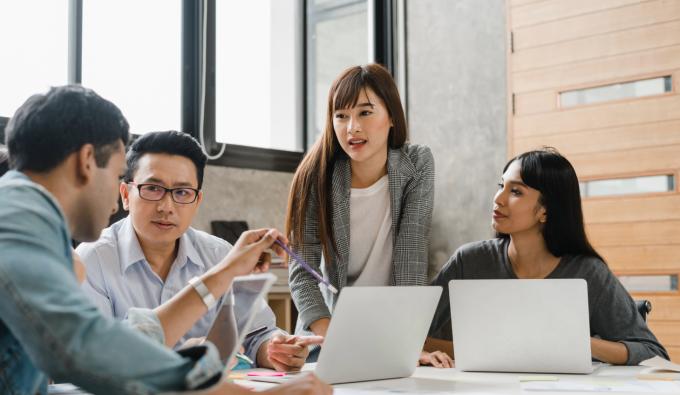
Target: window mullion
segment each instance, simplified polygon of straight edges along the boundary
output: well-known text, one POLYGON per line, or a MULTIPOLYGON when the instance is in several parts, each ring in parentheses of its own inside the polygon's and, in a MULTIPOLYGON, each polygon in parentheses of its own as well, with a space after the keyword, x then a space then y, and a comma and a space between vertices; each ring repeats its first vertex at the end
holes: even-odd
POLYGON ((67 78, 68 84, 80 84, 82 80, 82 52, 83 4, 83 0, 69 0, 68 33, 68 74, 67 78))

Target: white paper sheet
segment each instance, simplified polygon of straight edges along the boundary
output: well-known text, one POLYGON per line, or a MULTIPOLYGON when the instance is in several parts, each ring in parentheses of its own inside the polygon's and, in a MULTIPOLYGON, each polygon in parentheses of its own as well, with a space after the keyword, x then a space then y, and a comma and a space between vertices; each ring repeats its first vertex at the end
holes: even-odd
POLYGON ((654 357, 644 361, 640 362, 639 366, 645 366, 653 368, 657 370, 667 371, 678 372, 680 373, 680 364, 676 364, 669 361, 658 356, 654 357))

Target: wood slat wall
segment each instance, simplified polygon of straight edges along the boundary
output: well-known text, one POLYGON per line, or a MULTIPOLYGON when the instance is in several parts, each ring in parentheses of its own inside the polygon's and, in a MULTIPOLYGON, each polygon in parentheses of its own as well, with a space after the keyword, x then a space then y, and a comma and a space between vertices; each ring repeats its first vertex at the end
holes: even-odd
POLYGON ((571 0, 567 1, 559 0, 550 0, 536 3, 532 3, 526 6, 513 7, 511 15, 513 22, 513 26, 520 27, 525 26, 529 26, 565 18, 572 17, 631 4, 638 3, 640 0, 600 0, 596 1, 588 0, 571 0))
POLYGON ((625 6, 611 9, 607 9, 571 18, 558 19, 554 21, 526 27, 514 27, 513 33, 514 37, 514 48, 518 51, 538 46, 551 44, 628 29, 675 20, 680 12, 680 2, 673 0, 665 0, 663 1, 643 1, 625 6), (608 23, 601 23, 604 19, 608 23))
POLYGON ((582 62, 546 67, 513 73, 514 93, 530 92, 556 88, 571 89, 581 86, 595 86, 630 78, 635 79, 639 76, 680 69, 680 46, 674 46, 650 49, 610 57, 586 60, 582 62))
MULTIPOLYGON (((590 240, 595 247, 606 246, 634 246, 657 245, 672 245, 678 243, 678 235, 680 232, 680 221, 676 220, 662 221, 649 221, 609 223, 602 224, 594 223, 588 223, 588 218, 586 218, 586 230, 590 240)), ((613 268, 617 268, 617 262, 609 262, 613 268)), ((644 263, 640 262, 642 272, 644 263)))
POLYGON ((588 129, 572 132, 563 132, 550 135, 546 134, 535 136, 516 137, 515 142, 515 148, 519 153, 545 145, 552 146, 559 146, 564 155, 583 154, 612 151, 625 151, 640 148, 645 148, 680 144, 680 120, 672 120, 670 121, 645 123, 596 129, 588 129), (656 132, 648 134, 649 129, 656 132))
POLYGON ((590 178, 608 176, 614 177, 655 172, 666 174, 671 169, 676 171, 680 166, 680 156, 678 152, 680 146, 672 145, 649 148, 632 149, 623 151, 605 151, 597 153, 569 155, 569 159, 574 166, 580 178, 590 178))
POLYGON ((627 196, 618 198, 584 199, 583 206, 584 216, 590 224, 617 223, 653 221, 680 220, 680 194, 672 193, 668 194, 664 193, 656 195, 644 195, 636 197, 627 196))
MULTIPOLYGON (((676 176, 676 187, 673 191, 650 194, 585 198, 583 202, 586 229, 591 241, 616 275, 680 275, 680 192, 678 187, 680 171, 680 29, 680 0, 508 0, 509 49, 508 54, 508 77, 510 114, 508 120, 509 156, 545 145, 556 147, 572 162, 581 180, 603 179, 663 174, 676 176), (562 108, 559 102, 560 92, 657 77, 672 76, 672 91, 657 95, 562 108)), ((650 326, 675 361, 680 361, 680 292, 633 293, 633 297, 650 299, 653 305, 650 326)))
MULTIPOLYGON (((617 272, 622 273, 635 273, 641 270, 647 271, 651 273, 662 273, 672 271, 676 271, 680 272, 680 245, 676 244, 664 245, 650 244, 639 246, 598 246, 598 252, 604 257, 607 262, 614 262, 617 272), (640 262, 645 262, 645 266, 641 267, 640 262)), ((655 311, 654 317, 658 318, 656 311, 663 311, 663 307, 655 306, 655 311)), ((680 301, 676 299, 678 306, 677 314, 680 314, 680 301)))
POLYGON ((666 94, 631 100, 618 101, 591 105, 578 106, 571 109, 564 109, 557 111, 523 116, 519 115, 515 117, 515 136, 521 137, 568 132, 645 123, 676 120, 680 119, 680 96, 676 94, 666 94))
POLYGON ((522 71, 606 57, 611 57, 653 48, 667 47, 680 44, 680 19, 668 22, 644 26, 628 30, 618 31, 602 35, 592 36, 519 51, 513 58, 513 70, 522 71))

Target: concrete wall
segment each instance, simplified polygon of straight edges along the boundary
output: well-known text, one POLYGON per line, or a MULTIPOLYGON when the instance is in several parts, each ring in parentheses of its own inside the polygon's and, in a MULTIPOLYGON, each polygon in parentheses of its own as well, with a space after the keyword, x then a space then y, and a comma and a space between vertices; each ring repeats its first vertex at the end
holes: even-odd
POLYGON ((412 142, 429 145, 434 154, 436 169, 436 188, 430 256, 431 272, 441 266, 458 247, 467 242, 489 238, 493 235, 490 227, 493 197, 506 157, 506 20, 504 0, 418 0, 406 2, 407 22, 407 61, 408 113, 412 142))
POLYGON ((210 232, 210 220, 243 220, 247 221, 251 229, 262 227, 276 227, 283 231, 289 187, 293 177, 293 173, 254 170, 213 166, 207 166, 204 177, 204 199, 192 225, 198 229, 210 232))

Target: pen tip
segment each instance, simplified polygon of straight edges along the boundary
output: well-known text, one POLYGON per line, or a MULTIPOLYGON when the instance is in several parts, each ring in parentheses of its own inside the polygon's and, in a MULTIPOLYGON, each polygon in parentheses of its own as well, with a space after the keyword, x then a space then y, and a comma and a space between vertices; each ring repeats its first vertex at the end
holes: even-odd
POLYGON ((332 285, 328 285, 328 288, 332 293, 337 294, 338 292, 338 290, 332 285))

